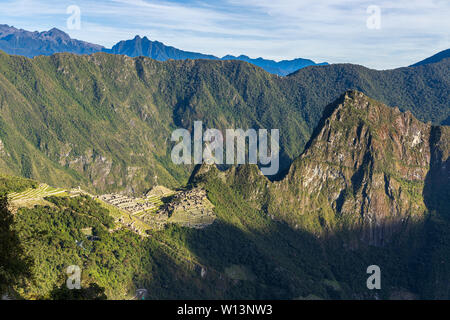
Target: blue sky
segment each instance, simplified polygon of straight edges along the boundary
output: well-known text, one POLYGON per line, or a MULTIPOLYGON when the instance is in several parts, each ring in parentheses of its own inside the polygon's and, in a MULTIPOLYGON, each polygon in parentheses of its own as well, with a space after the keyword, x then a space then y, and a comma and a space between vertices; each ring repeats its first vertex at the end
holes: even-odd
POLYGON ((442 50, 450 48, 450 0, 252 0, 229 0, 217 1, 183 0, 175 1, 131 0, 1 0, 0 23, 34 31, 42 31, 55 27, 69 33, 72 37, 110 47, 118 41, 132 38, 137 34, 181 49, 223 56, 227 54, 245 54, 255 58, 260 57, 279 60, 301 57, 320 62, 340 63, 345 62, 360 64, 377 69, 386 69, 409 65, 442 50), (71 5, 77 5, 81 11, 81 30, 69 30, 67 26, 67 8, 71 5), (380 29, 368 28, 367 21, 373 12, 367 12, 368 6, 377 6, 380 10, 380 29))

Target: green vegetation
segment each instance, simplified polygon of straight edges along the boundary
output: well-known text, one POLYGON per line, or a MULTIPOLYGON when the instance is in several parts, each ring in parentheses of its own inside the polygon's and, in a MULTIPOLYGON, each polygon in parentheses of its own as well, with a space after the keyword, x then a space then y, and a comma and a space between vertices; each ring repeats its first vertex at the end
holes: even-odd
POLYGON ((25 280, 30 278, 31 274, 30 269, 33 262, 30 258, 26 256, 25 251, 22 246, 20 239, 17 233, 14 229, 14 218, 8 209, 8 204, 7 197, 0 193, 0 295, 6 294, 10 295, 14 294, 13 286, 19 284, 23 284, 25 280))
MULTIPOLYGON (((179 125, 190 129, 194 120, 202 120, 207 127, 281 128, 282 166, 284 170, 303 150, 312 133, 313 137, 301 157, 296 159, 284 179, 273 182, 260 175, 257 166, 243 166, 222 172, 214 167, 201 166, 191 178, 189 187, 204 188, 217 216, 214 223, 203 229, 193 229, 171 224, 140 236, 114 222, 124 213, 86 195, 69 198, 59 189, 54 189, 24 178, 0 177, 0 190, 14 201, 30 201, 28 205, 10 213, 6 197, 1 198, 0 289, 19 298, 38 299, 133 299, 136 289, 146 288, 153 299, 199 299, 210 298, 247 299, 373 299, 376 293, 366 289, 367 266, 377 264, 382 268, 383 286, 377 297, 388 298, 406 290, 422 298, 448 298, 449 217, 448 210, 448 130, 444 127, 432 127, 363 97, 341 114, 330 107, 320 121, 324 107, 347 89, 355 87, 385 102, 410 110, 420 119, 439 123, 448 121, 449 60, 424 66, 381 72, 350 65, 306 68, 286 78, 273 76, 247 63, 231 61, 170 61, 162 63, 148 59, 99 54, 84 56, 62 54, 31 59, 0 54, 0 171, 10 174, 18 174, 60 187, 81 186, 93 192, 114 192, 140 193, 157 184, 175 187, 185 184, 193 167, 174 166, 170 159, 170 132, 179 125), (66 267, 77 264, 82 270, 82 291, 72 292, 65 289, 66 267), (384 218, 382 227, 367 229, 360 222, 374 212, 384 218), (421 132, 421 149, 410 147, 413 129, 421 132), (35 197, 45 197, 43 202, 31 202, 35 197), (397 218, 406 218, 407 224, 399 224, 397 218)), ((360 97, 359 93, 350 93, 349 98, 360 97)), ((175 216, 176 220, 185 221, 186 216, 175 216)), ((151 196, 149 200, 162 204, 157 198, 151 196)), ((129 214, 129 221, 140 221, 129 214)))
POLYGON ((408 232, 402 232, 389 246, 377 247, 363 245, 353 248, 349 247, 345 232, 330 234, 323 239, 301 229, 296 230, 281 222, 274 221, 270 216, 253 206, 241 192, 247 182, 237 180, 231 185, 216 168, 203 169, 194 177, 193 184, 207 188, 208 197, 215 207, 217 218, 213 225, 201 230, 171 225, 160 231, 148 231, 148 237, 141 237, 114 224, 110 211, 88 196, 45 198, 52 205, 18 209, 11 229, 16 235, 21 254, 20 266, 25 266, 23 259, 30 260, 30 272, 26 279, 11 282, 5 287, 17 297, 39 299, 133 299, 136 289, 147 288, 152 299, 203 299, 210 298, 249 299, 293 299, 301 297, 319 299, 372 299, 375 295, 365 287, 367 265, 379 264, 383 273, 383 286, 377 297, 388 298, 403 290, 415 293, 424 298, 446 298, 446 265, 441 262, 448 256, 447 221, 436 215, 423 224, 412 224, 408 232), (71 291, 65 287, 66 269, 70 265, 78 265, 82 270, 82 291, 71 291))
MULTIPOLYGON (((257 280, 270 287, 270 298, 275 291, 282 295, 277 298, 287 298, 306 297, 312 295, 324 299, 373 299, 376 293, 378 298, 388 299, 403 291, 411 292, 419 297, 427 299, 442 299, 448 296, 448 260, 450 249, 447 239, 449 227, 448 222, 439 215, 432 217, 427 213, 422 221, 411 222, 407 228, 397 232, 389 242, 382 246, 372 246, 355 239, 360 231, 336 228, 332 231, 319 222, 316 232, 322 228, 319 236, 303 230, 304 226, 296 230, 288 227, 282 222, 273 221, 268 215, 252 209, 247 197, 239 191, 248 188, 247 181, 243 185, 235 180, 233 184, 224 183, 219 172, 213 168, 197 176, 197 184, 206 185, 220 222, 203 231, 203 235, 208 238, 201 240, 198 234, 189 242, 192 249, 218 270, 223 270, 233 277, 243 271, 235 266, 244 266, 256 275, 257 280), (373 264, 379 265, 382 271, 382 290, 375 292, 366 289, 367 267, 373 264), (277 278, 279 270, 282 270, 283 278, 277 278), (276 282, 280 285, 279 292, 274 287, 276 282), (214 256, 215 251, 221 252, 214 256)), ((305 223, 315 215, 305 214, 305 223)))
POLYGON ((114 226, 113 219, 103 207, 86 195, 73 198, 52 197, 45 199, 55 206, 37 206, 33 209, 23 208, 17 212, 14 227, 26 252, 34 264, 31 270, 32 277, 24 284, 16 283, 14 289, 18 296, 29 299, 78 299, 103 298, 103 291, 109 299, 133 299, 136 288, 156 288, 150 295, 155 298, 165 297, 160 292, 162 279, 170 278, 174 269, 180 274, 186 273, 190 276, 189 268, 183 267, 182 263, 173 264, 165 252, 168 248, 149 238, 141 238, 130 231, 122 230, 110 231, 114 226), (71 265, 78 265, 82 271, 82 291, 69 292, 64 286, 67 279, 66 268, 71 265), (92 229, 92 236, 86 236, 85 231, 88 227, 92 229))
POLYGON ((205 127, 222 129, 231 128, 280 128, 281 160, 282 172, 288 168, 292 160, 302 152, 325 107, 348 89, 357 89, 392 106, 397 105, 403 110, 411 110, 419 119, 439 124, 449 120, 449 60, 425 66, 384 71, 376 71, 353 65, 337 65, 305 68, 285 78, 272 75, 248 63, 236 61, 172 61, 160 62, 145 58, 133 58, 99 53, 89 56, 65 54, 29 59, 0 53, 0 137, 2 148, 0 152, 0 168, 3 172, 30 177, 45 183, 69 188, 80 185, 86 190, 101 193, 121 191, 138 194, 157 184, 178 188, 186 183, 193 166, 175 166, 170 159, 171 142, 170 137, 172 130, 180 126, 190 129, 195 120, 202 120, 205 127))
POLYGON ((12 176, 1 174, 0 175, 0 194, 10 193, 13 192, 18 193, 23 191, 29 188, 37 188, 38 186, 38 182, 32 180, 19 177, 12 176))

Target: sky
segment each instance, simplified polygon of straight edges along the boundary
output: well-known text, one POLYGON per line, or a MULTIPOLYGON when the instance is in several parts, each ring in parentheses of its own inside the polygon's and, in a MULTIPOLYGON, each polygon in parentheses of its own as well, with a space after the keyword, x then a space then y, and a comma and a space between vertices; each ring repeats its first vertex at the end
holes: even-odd
POLYGON ((184 50, 216 55, 221 57, 228 54, 237 55, 244 54, 254 58, 261 57, 277 60, 307 58, 319 62, 360 64, 375 69, 390 69, 409 65, 450 47, 450 0, 223 0, 219 1, 183 0, 172 1, 146 0, 0 0, 0 24, 6 24, 31 31, 44 31, 55 27, 66 32, 73 38, 99 44, 109 48, 119 41, 133 38, 137 35, 144 36, 184 50))

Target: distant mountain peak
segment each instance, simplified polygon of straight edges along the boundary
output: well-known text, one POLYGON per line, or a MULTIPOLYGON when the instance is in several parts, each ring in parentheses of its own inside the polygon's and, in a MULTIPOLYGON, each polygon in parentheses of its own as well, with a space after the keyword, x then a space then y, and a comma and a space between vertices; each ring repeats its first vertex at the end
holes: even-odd
POLYGON ((41 32, 39 35, 44 38, 47 37, 51 38, 52 39, 59 39, 63 40, 68 41, 72 40, 70 36, 66 33, 61 30, 56 28, 53 28, 48 31, 41 32))
POLYGON ((53 28, 51 29, 47 32, 52 33, 67 35, 66 33, 61 30, 57 28, 53 28))
POLYGON ((435 63, 447 58, 450 58, 450 49, 446 49, 432 56, 414 64, 409 67, 414 67, 432 63, 435 63))
POLYGON ((61 30, 56 28, 40 32, 36 31, 32 32, 6 25, 0 25, 0 49, 10 54, 27 56, 31 58, 38 55, 49 55, 60 52, 66 52, 78 54, 89 54, 101 51, 103 47, 99 45, 93 44, 83 41, 72 39, 68 34, 61 30))
POLYGON ((31 32, 6 25, 0 25, 0 49, 10 54, 32 57, 39 55, 49 55, 60 52, 65 52, 79 54, 89 54, 97 52, 103 52, 114 54, 126 55, 131 57, 144 56, 160 61, 165 61, 171 59, 176 60, 197 59, 220 60, 238 60, 248 62, 261 68, 270 73, 285 76, 307 66, 327 64, 327 63, 316 64, 313 60, 298 58, 291 60, 284 60, 279 62, 272 60, 265 59, 261 57, 254 59, 246 55, 232 56, 234 55, 227 55, 222 58, 212 55, 205 54, 181 50, 158 41, 152 41, 146 36, 135 35, 134 39, 123 40, 114 45, 111 49, 107 49, 101 46, 73 39, 68 34, 61 30, 56 28, 41 32, 31 32))

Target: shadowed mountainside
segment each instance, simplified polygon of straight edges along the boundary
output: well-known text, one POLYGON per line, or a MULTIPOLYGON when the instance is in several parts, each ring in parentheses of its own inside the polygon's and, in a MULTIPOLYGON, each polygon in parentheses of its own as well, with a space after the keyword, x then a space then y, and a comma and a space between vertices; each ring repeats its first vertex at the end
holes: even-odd
MULTIPOLYGON (((348 229, 354 238, 375 246, 384 246, 395 233, 414 221, 422 221, 427 212, 436 211, 448 217, 448 187, 450 180, 448 163, 448 153, 450 134, 449 127, 444 126, 438 127, 420 122, 409 112, 404 113, 375 101, 356 91, 349 91, 328 107, 301 156, 295 159, 285 178, 272 183, 254 166, 241 166, 221 173, 233 188, 238 188, 246 199, 275 219, 286 222, 294 228, 302 228, 314 233, 333 232, 333 230, 348 229)), ((196 174, 200 175, 212 167, 206 166, 196 174)))
MULTIPOLYGON (((347 93, 328 107, 302 155, 294 161, 287 176, 281 181, 271 182, 261 174, 256 166, 245 165, 222 172, 212 165, 203 165, 197 169, 190 182, 206 188, 216 208, 219 221, 225 214, 230 224, 238 225, 229 215, 242 215, 240 229, 255 228, 255 221, 263 219, 256 230, 248 231, 253 236, 259 233, 280 239, 273 227, 286 224, 285 239, 294 229, 304 251, 311 246, 316 249, 310 258, 300 257, 292 251, 292 261, 311 261, 313 256, 322 255, 323 262, 316 265, 324 267, 328 263, 334 279, 349 286, 352 298, 375 297, 364 288, 364 264, 380 265, 388 282, 381 293, 383 298, 403 299, 417 294, 422 298, 447 299, 449 295, 450 246, 448 241, 450 226, 448 205, 450 180, 449 153, 450 129, 445 126, 438 127, 420 122, 409 113, 390 108, 353 90, 347 93), (253 212, 253 218, 247 217, 247 212, 253 212), (300 233, 306 237, 301 240, 300 233)), ((295 268, 283 270, 287 282, 296 283, 295 268)), ((256 243, 265 241, 260 239, 256 243)))

